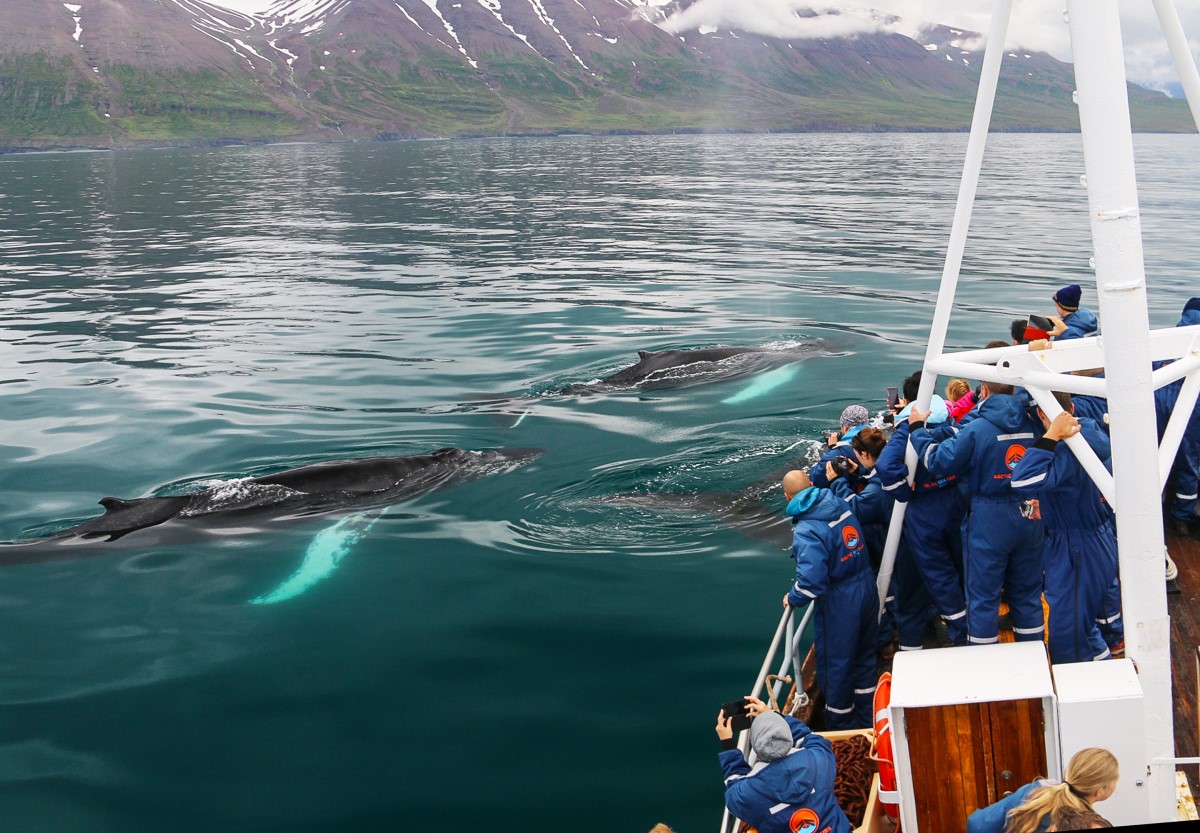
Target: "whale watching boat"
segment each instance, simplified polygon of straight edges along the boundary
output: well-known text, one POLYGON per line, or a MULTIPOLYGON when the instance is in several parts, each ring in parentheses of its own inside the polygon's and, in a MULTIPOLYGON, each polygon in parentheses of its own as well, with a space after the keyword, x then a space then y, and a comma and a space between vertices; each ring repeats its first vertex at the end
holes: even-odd
MULTIPOLYGON (((1051 419, 1062 410, 1051 391, 1107 398, 1112 449, 1111 473, 1079 435, 1065 441, 1115 511, 1126 657, 1098 662, 1051 665, 1043 642, 1012 642, 899 653, 893 659, 888 692, 876 691, 875 730, 826 733, 835 742, 862 735, 872 742, 862 801, 851 811, 839 788, 839 798, 859 831, 873 833, 901 828, 907 833, 952 833, 964 830, 968 815, 1040 777, 1061 778, 1067 761, 1082 748, 1101 745, 1117 755, 1121 774, 1116 793, 1097 808, 1114 826, 1196 819, 1187 777, 1196 778, 1198 642, 1200 638, 1200 544, 1183 534, 1165 538, 1161 496, 1200 385, 1200 326, 1151 330, 1118 0, 1066 0, 1080 122, 1096 287, 1104 335, 1063 342, 1051 350, 1031 351, 1024 346, 954 352, 944 350, 1013 5, 1012 0, 995 0, 949 243, 924 363, 918 405, 926 410, 939 375, 1022 386, 1051 419), (1160 443, 1153 399, 1155 389, 1183 380, 1176 407, 1160 443), (1169 597, 1164 575, 1168 544, 1178 566, 1178 592, 1169 597), (1073 373, 1103 367, 1102 376, 1073 373)), ((803 716, 811 705, 799 644, 817 600, 797 623, 791 608, 784 612, 751 693, 778 701, 782 712, 803 716)), ((1195 119, 1200 126, 1200 78, 1172 0, 1152 2, 1195 119)), ((897 502, 879 575, 881 601, 890 581, 905 505, 897 502)), ((745 827, 726 811, 721 833, 745 827)), ((748 752, 748 732, 741 733, 740 748, 748 752)), ((917 460, 910 445, 910 474, 917 460)))

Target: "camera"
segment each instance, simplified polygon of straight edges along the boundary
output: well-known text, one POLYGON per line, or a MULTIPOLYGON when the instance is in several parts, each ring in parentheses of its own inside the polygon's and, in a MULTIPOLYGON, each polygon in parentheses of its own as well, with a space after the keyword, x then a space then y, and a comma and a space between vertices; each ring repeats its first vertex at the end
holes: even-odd
POLYGON ((840 456, 833 457, 830 461, 835 471, 843 475, 848 475, 853 473, 856 467, 851 459, 846 456, 838 455, 840 456))

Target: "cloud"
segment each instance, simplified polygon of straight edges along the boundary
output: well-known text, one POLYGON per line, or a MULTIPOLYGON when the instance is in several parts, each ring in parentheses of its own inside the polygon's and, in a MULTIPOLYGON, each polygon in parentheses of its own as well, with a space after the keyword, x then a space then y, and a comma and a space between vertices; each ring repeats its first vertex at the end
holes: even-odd
MULTIPOLYGON (((990 28, 993 0, 874 0, 867 9, 860 4, 808 2, 801 0, 697 0, 687 10, 670 18, 667 26, 678 29, 733 28, 769 36, 823 38, 884 31, 897 32, 917 39, 923 26, 932 22, 984 33, 990 28), (809 9, 826 10, 815 15, 809 9)), ((1128 75, 1132 81, 1159 88, 1178 79, 1156 17, 1147 0, 1119 0, 1128 75)), ((1071 61, 1070 33, 1065 18, 1065 0, 1014 0, 1006 47, 1013 49, 1044 51, 1066 61, 1071 61)), ((1195 55, 1200 51, 1200 0, 1176 0, 1176 6, 1195 55)))
POLYGON ((668 18, 663 25, 671 31, 731 29, 782 38, 819 38, 842 37, 882 31, 898 31, 900 18, 873 9, 850 7, 838 9, 813 9, 801 3, 783 0, 699 0, 687 9, 668 18))

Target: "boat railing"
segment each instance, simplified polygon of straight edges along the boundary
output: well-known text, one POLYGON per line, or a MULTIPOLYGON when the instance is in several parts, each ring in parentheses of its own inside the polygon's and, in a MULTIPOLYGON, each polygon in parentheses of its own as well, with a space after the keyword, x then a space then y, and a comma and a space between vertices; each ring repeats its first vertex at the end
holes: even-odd
MULTIPOLYGON (((783 689, 789 676, 795 686, 797 699, 805 696, 801 672, 800 644, 810 621, 817 602, 812 602, 804 609, 797 625, 796 618, 797 609, 790 606, 785 608, 749 695, 761 699, 772 667, 778 661, 777 669, 768 695, 772 702, 778 702, 781 695, 787 696, 783 689)), ((749 747, 749 730, 739 733, 738 746, 752 768, 757 761, 757 756, 749 747)), ((736 833, 738 821, 726 807, 723 812, 720 833, 736 833)))

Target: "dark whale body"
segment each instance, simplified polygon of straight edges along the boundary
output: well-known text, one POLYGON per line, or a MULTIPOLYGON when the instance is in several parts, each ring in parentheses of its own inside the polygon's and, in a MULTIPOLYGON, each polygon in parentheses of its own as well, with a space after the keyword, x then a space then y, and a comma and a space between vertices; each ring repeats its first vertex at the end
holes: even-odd
POLYGON ((638 351, 639 361, 595 382, 570 386, 558 392, 564 394, 584 394, 637 387, 644 389, 688 386, 752 374, 768 368, 792 363, 823 351, 817 344, 805 344, 794 348, 776 349, 753 347, 734 347, 691 349, 671 349, 659 351, 638 351))
MULTIPOLYGON (((125 535, 178 518, 209 518, 263 511, 309 514, 349 507, 366 508, 386 505, 484 476, 511 470, 542 454, 541 449, 515 448, 475 451, 445 448, 426 454, 397 457, 375 457, 324 462, 257 477, 230 481, 191 494, 133 499, 106 497, 98 501, 106 510, 102 516, 43 538, 17 542, 16 546, 69 538, 117 540, 125 535)), ((0 563, 28 560, 18 557, 0 556, 0 563)))

